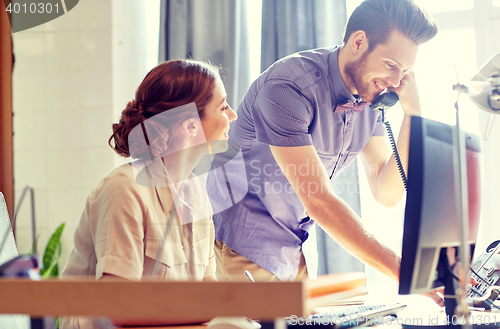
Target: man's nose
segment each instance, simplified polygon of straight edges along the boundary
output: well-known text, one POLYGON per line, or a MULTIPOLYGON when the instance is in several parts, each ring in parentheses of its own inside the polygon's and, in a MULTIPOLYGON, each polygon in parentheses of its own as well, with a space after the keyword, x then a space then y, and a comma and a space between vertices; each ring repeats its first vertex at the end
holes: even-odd
POLYGON ((404 78, 405 72, 401 70, 396 70, 388 79, 388 83, 389 87, 396 88, 398 88, 402 79, 404 78))

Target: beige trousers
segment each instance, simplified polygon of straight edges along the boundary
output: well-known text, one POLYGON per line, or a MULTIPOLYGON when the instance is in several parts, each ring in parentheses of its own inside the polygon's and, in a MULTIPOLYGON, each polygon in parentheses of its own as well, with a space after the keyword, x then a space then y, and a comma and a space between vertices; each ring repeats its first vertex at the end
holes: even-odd
MULTIPOLYGON (((249 270, 255 280, 256 281, 268 282, 271 281, 279 281, 279 279, 272 273, 264 269, 236 252, 220 241, 216 240, 214 248, 216 257, 216 274, 219 281, 244 281, 248 280, 244 274, 245 270, 249 270)), ((308 278, 307 269, 303 253, 301 256, 298 273, 295 281, 303 280, 308 278)))

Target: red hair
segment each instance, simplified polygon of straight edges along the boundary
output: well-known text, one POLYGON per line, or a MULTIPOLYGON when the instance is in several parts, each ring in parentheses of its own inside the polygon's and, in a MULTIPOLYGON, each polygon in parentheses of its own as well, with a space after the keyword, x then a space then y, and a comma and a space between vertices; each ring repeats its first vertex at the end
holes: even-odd
MULTIPOLYGON (((122 112, 119 122, 112 125, 113 133, 107 143, 121 156, 128 157, 132 154, 136 157, 147 157, 149 153, 144 144, 139 142, 129 145, 129 135, 133 128, 155 115, 189 103, 195 103, 200 120, 203 116, 205 108, 212 98, 217 79, 220 79, 219 68, 204 62, 192 60, 170 60, 155 67, 148 73, 136 91, 135 100, 130 101, 122 112)), ((150 145, 158 150, 153 150, 155 154, 160 154, 167 148, 170 137, 169 129, 158 126, 155 140, 149 140, 150 145)), ((175 116, 178 123, 189 118, 191 113, 187 110, 184 118, 182 114, 175 116)))

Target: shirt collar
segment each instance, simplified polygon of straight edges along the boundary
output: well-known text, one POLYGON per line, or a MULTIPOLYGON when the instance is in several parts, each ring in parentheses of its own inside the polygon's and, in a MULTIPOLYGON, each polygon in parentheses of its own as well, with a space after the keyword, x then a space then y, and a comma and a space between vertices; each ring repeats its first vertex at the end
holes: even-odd
POLYGON ((344 82, 340 73, 338 61, 338 56, 340 48, 341 47, 337 47, 331 51, 329 57, 329 71, 330 81, 332 88, 332 104, 335 108, 335 106, 340 103, 345 103, 349 101, 355 102, 359 102, 362 100, 359 98, 355 98, 350 92, 344 82))
POLYGON ((136 182, 140 185, 146 187, 154 187, 159 202, 163 210, 166 212, 171 210, 172 198, 176 207, 186 206, 191 211, 195 213, 202 207, 200 190, 196 188, 196 177, 192 172, 189 176, 182 184, 184 191, 181 195, 173 185, 167 186, 166 175, 160 158, 158 158, 153 161, 143 159, 135 160, 130 163, 132 165, 136 182), (172 193, 172 188, 175 191, 172 193))

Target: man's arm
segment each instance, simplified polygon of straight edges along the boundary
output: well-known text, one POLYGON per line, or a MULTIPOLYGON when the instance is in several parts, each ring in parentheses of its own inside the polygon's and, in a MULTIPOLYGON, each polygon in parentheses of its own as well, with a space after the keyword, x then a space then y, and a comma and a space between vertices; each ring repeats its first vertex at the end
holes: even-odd
POLYGON ((359 218, 346 203, 335 195, 327 173, 314 147, 315 146, 285 147, 270 146, 275 159, 309 214, 328 234, 353 255, 368 265, 396 280, 399 280, 399 273, 400 259, 392 250, 381 244, 364 228, 359 218))
MULTIPOLYGON (((395 158, 386 141, 384 137, 380 136, 373 136, 361 152, 361 159, 365 169, 371 191, 376 200, 383 205, 390 207, 395 206, 401 199, 404 193, 404 187, 395 158)), ((405 114, 397 141, 397 147, 405 172, 407 172, 408 165, 409 145, 411 116, 418 115, 421 113, 418 93, 416 85, 413 71, 409 71, 401 81, 399 87, 389 90, 396 92, 399 97, 401 105, 405 114)))
MULTIPOLYGON (((375 199, 381 204, 388 207, 393 207, 400 201, 404 193, 404 187, 395 158, 384 136, 374 136, 363 149, 360 154, 371 191, 375 199)), ((408 166, 410 123, 411 116, 405 115, 398 139, 397 146, 403 167, 406 174, 408 166)))

